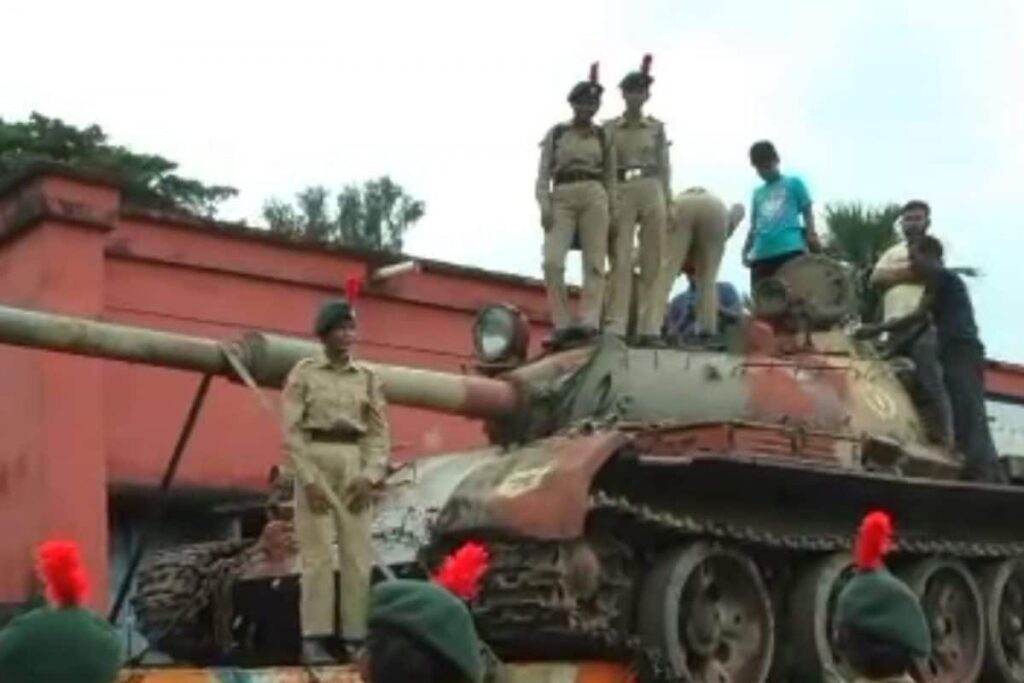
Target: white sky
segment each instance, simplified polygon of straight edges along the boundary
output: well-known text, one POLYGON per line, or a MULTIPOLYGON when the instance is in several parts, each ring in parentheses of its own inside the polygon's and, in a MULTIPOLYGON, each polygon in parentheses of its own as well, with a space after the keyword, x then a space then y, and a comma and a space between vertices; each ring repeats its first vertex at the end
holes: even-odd
MULTIPOLYGON (((1024 247, 1016 192, 1024 174, 1024 0, 981 0, 938 7, 936 0, 796 0, 448 1, 230 2, 183 0, 173 3, 37 1, 4 4, 4 36, 0 48, 0 117, 21 119, 34 109, 79 125, 99 122, 117 143, 177 160, 184 174, 238 187, 242 194, 223 208, 220 217, 260 224, 260 206, 269 195, 287 198, 308 184, 340 185, 387 173, 427 203, 427 215, 406 238, 408 253, 539 277, 541 235, 532 194, 539 139, 551 124, 567 115, 566 91, 599 58, 606 86, 612 86, 650 50, 657 80, 649 111, 667 122, 674 145, 675 188, 701 183, 731 201, 746 201, 757 180, 745 160, 749 143, 764 136, 777 142, 785 169, 804 176, 819 207, 835 200, 896 201, 922 196, 934 204, 934 230, 950 247, 953 262, 982 266, 987 277, 972 284, 980 325, 992 356, 1024 362, 1024 324, 1015 301, 1024 247)), ((736 239, 725 256, 724 276, 746 288, 736 239)), ((601 116, 618 113, 618 96, 610 87, 601 116)))

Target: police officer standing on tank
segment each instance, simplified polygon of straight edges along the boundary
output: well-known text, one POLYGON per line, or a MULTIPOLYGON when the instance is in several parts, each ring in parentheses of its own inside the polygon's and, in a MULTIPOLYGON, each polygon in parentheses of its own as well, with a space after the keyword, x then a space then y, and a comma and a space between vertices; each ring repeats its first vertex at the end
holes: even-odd
POLYGON ((615 196, 614 151, 601 127, 594 124, 593 119, 600 106, 603 89, 599 83, 596 63, 592 66, 589 80, 577 83, 567 96, 574 113, 572 122, 556 124, 543 139, 536 186, 536 194, 544 230, 543 269, 555 332, 552 342, 556 346, 576 338, 587 338, 597 333, 604 294, 609 222, 615 196), (582 252, 583 280, 579 324, 573 326, 565 281, 565 258, 577 238, 582 252))
POLYGON ((649 342, 659 338, 664 308, 658 301, 660 294, 657 290, 664 251, 668 207, 671 200, 671 174, 667 139, 664 123, 643 113, 643 107, 649 98, 653 78, 650 74, 652 57, 645 54, 640 70, 627 74, 620 83, 626 110, 622 115, 607 122, 605 127, 615 153, 618 195, 615 199, 616 212, 612 215, 611 266, 610 291, 605 319, 605 330, 624 337, 627 331, 632 283, 634 243, 639 223, 639 277, 637 281, 637 334, 641 342, 649 342))
POLYGON ((372 489, 385 478, 389 453, 389 430, 381 381, 368 367, 353 360, 350 352, 356 336, 356 314, 346 299, 333 299, 322 305, 313 327, 323 346, 319 354, 299 361, 289 374, 282 395, 283 440, 296 482, 295 527, 301 567, 300 615, 303 640, 303 660, 309 664, 333 660, 328 647, 336 637, 335 616, 339 616, 343 640, 350 656, 366 637, 372 559, 370 504, 372 489), (340 579, 340 600, 334 590, 335 538, 340 579))

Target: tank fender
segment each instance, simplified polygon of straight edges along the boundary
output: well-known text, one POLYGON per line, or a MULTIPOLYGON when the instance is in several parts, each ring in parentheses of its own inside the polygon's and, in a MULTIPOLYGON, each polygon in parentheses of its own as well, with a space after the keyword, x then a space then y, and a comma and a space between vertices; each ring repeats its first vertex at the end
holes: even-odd
POLYGON ((552 437, 513 450, 476 468, 458 483, 437 518, 435 532, 440 535, 456 534, 465 536, 484 531, 543 540, 564 540, 580 537, 583 532, 592 482, 598 472, 614 453, 631 441, 631 436, 618 431, 611 430, 582 435, 564 435, 552 437))

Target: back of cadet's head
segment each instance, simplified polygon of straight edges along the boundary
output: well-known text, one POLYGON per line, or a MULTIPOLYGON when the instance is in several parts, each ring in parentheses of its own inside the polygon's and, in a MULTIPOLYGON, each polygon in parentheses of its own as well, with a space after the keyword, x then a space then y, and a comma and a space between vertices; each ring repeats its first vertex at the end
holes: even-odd
POLYGON ((401 629, 388 624, 376 624, 370 629, 367 641, 369 679, 366 683, 408 683, 414 681, 421 683, 461 683, 467 679, 455 666, 421 641, 411 636, 401 629))

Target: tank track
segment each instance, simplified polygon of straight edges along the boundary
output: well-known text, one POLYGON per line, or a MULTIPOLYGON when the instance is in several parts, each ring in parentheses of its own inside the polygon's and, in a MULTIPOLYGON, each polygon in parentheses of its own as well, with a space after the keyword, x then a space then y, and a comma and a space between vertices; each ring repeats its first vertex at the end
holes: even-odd
MULTIPOLYGON (((625 660, 643 664, 647 672, 646 680, 662 682, 683 680, 673 674, 661 653, 642 644, 629 628, 631 606, 622 602, 632 582, 624 557, 601 558, 601 577, 595 598, 582 605, 572 599, 572 587, 566 559, 573 544, 539 541, 487 540, 493 556, 484 590, 474 609, 482 633, 494 642, 499 654, 517 656, 564 656, 567 651, 582 657, 597 651, 614 654, 625 660)), ((789 561, 850 549, 851 533, 790 534, 727 523, 722 520, 661 511, 625 497, 597 490, 589 497, 588 539, 596 532, 608 537, 631 539, 624 555, 641 554, 671 544, 705 539, 733 544, 756 553, 765 551, 789 561)), ((898 558, 937 555, 969 560, 990 560, 1024 555, 1024 542, 974 542, 897 536, 892 553, 898 558)))
MULTIPOLYGON (((761 530, 748 526, 739 526, 711 519, 701 519, 692 515, 681 515, 655 510, 647 505, 633 502, 626 497, 609 495, 599 491, 590 497, 590 515, 606 516, 617 523, 627 524, 640 531, 663 536, 712 538, 716 540, 734 542, 741 545, 752 545, 778 550, 816 552, 842 551, 850 548, 851 534, 796 534, 790 535, 761 530)), ((922 555, 940 554, 966 559, 993 559, 1024 555, 1024 542, 973 542, 939 539, 902 538, 897 535, 894 539, 893 554, 922 555)))

